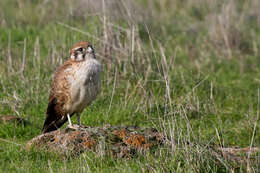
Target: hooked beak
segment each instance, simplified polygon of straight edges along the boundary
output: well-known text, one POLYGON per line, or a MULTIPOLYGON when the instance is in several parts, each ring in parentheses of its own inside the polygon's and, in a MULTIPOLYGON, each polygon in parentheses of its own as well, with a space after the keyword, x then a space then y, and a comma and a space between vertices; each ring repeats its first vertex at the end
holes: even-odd
POLYGON ((94 50, 92 46, 88 46, 87 51, 89 53, 94 53, 94 50))

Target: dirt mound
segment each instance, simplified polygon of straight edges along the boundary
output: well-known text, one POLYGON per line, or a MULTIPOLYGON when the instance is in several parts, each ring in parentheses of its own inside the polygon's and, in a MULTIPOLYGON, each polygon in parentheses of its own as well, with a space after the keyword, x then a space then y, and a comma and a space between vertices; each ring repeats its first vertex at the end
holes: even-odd
POLYGON ((27 148, 35 147, 38 148, 42 148, 47 150, 52 151, 71 156, 71 155, 75 156, 86 151, 90 151, 108 153, 114 156, 119 157, 131 157, 139 153, 143 153, 151 149, 160 145, 164 142, 164 138, 163 134, 152 128, 126 127, 119 127, 106 126, 102 127, 83 127, 77 130, 70 129, 68 128, 60 130, 60 129, 46 134, 42 134, 34 138, 27 143, 27 148))

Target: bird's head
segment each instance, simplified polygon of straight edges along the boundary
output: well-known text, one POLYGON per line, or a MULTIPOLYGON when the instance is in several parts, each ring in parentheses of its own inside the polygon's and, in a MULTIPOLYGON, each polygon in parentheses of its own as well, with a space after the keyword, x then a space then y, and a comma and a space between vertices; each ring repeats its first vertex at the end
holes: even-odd
POLYGON ((94 50, 92 46, 89 42, 81 41, 83 42, 76 43, 70 51, 70 58, 75 61, 83 61, 87 59, 93 58, 97 58, 95 57, 95 53, 94 50))

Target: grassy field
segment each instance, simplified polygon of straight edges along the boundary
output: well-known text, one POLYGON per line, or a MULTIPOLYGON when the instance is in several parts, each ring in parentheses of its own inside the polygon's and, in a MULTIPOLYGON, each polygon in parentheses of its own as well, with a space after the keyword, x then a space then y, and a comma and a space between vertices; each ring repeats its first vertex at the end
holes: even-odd
MULTIPOLYGON (((240 162, 214 154, 210 147, 235 147, 239 148, 260 146, 260 122, 259 118, 260 98, 260 1, 230 0, 209 1, 205 0, 194 1, 162 0, 153 2, 149 0, 111 0, 107 1, 61 0, 53 1, 45 0, 0 0, 0 115, 16 115, 24 118, 29 122, 26 126, 14 124, 0 124, 0 172, 192 172, 260 172, 260 153, 244 153, 246 161, 240 162), (98 58, 102 63, 103 68, 101 92, 95 102, 82 113, 82 123, 88 126, 102 126, 106 124, 154 127, 166 134, 168 145, 146 154, 129 159, 117 159, 110 156, 88 152, 75 159, 63 159, 53 153, 25 149, 26 141, 40 134, 45 117, 49 91, 55 69, 63 63, 68 57, 70 47, 75 43, 82 40, 86 40, 92 42, 98 58)), ((77 118, 72 118, 75 123, 77 118)))

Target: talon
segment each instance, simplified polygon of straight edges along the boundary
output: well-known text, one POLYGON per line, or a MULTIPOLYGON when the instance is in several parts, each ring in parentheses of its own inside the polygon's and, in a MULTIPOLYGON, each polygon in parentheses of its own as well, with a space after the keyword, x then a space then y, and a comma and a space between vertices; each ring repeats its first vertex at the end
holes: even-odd
POLYGON ((68 125, 68 128, 76 130, 79 130, 81 127, 82 126, 76 125, 68 125))

